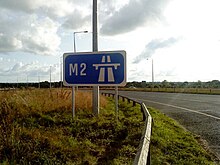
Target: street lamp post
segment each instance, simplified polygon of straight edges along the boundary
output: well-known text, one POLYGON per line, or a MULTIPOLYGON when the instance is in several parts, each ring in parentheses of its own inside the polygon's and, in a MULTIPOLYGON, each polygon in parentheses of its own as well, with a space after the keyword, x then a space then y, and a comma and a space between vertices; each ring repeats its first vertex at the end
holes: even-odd
POLYGON ((52 66, 50 66, 50 90, 52 86, 51 85, 51 70, 52 66))
POLYGON ((40 78, 39 71, 37 75, 38 75, 38 87, 40 90, 40 78))
POLYGON ((74 54, 76 51, 76 41, 75 37, 77 33, 88 33, 88 31, 76 31, 78 32, 73 32, 73 42, 74 50, 74 54))
POLYGON ((152 85, 154 85, 154 66, 153 57, 152 60, 152 85))
POLYGON ((62 70, 62 55, 60 58, 60 87, 62 90, 62 75, 63 77, 62 70))
MULTIPOLYGON (((152 88, 154 85, 154 65, 153 58, 151 58, 152 60, 152 88)), ((147 58, 147 60, 148 60, 148 59, 147 58)))
MULTIPOLYGON (((72 86, 72 116, 74 119, 75 115, 75 86, 72 86)), ((76 42, 75 35, 78 33, 88 33, 88 31, 76 31, 78 32, 74 32, 73 35, 73 44, 74 48, 72 49, 74 49, 74 53, 76 53, 76 42)))

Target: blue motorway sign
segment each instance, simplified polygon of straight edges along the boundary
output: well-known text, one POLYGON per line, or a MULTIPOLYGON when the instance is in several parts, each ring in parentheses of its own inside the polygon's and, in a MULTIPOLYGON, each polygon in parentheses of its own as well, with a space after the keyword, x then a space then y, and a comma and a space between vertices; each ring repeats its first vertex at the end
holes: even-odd
POLYGON ((67 86, 72 86, 76 85, 85 86, 124 86, 126 83, 126 52, 124 51, 108 51, 106 52, 102 52, 80 53, 64 53, 63 58, 63 68, 64 72, 63 77, 64 85, 67 86))

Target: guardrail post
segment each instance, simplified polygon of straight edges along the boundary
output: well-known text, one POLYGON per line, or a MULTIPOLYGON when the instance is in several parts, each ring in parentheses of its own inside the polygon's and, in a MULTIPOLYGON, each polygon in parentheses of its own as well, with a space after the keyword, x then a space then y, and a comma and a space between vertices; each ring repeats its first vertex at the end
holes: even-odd
POLYGON ((127 99, 129 104, 131 101, 128 97, 127 99))
POLYGON ((149 148, 147 159, 147 165, 150 165, 151 163, 151 158, 150 149, 150 145, 149 148))
POLYGON ((145 121, 146 120, 146 116, 145 115, 143 106, 141 104, 141 110, 143 117, 143 121, 145 121))
POLYGON ((122 101, 124 102, 125 101, 125 97, 122 97, 122 101))
POLYGON ((136 101, 133 101, 133 108, 136 104, 136 101))

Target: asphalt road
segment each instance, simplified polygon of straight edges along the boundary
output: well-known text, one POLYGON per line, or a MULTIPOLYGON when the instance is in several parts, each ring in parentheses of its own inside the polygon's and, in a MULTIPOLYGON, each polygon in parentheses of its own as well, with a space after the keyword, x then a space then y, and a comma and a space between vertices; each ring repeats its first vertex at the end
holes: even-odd
POLYGON ((179 122, 183 127, 196 134, 201 136, 201 138, 207 141, 210 148, 216 155, 220 159, 220 95, 212 95, 192 94, 170 93, 143 92, 125 91, 120 91, 119 94, 125 96, 132 98, 135 100, 141 101, 145 103, 147 107, 153 107, 158 109, 165 114, 179 122))

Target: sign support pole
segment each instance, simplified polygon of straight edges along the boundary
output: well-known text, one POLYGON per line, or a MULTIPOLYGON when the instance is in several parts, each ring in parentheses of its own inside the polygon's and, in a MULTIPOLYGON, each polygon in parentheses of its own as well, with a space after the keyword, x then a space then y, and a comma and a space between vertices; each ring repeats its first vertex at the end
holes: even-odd
POLYGON ((72 86, 72 116, 73 120, 75 116, 75 88, 76 87, 72 86))
POLYGON ((118 86, 116 86, 115 89, 115 107, 116 117, 116 121, 118 121, 118 86))
MULTIPOLYGON (((97 52, 98 50, 98 40, 97 25, 97 0, 93 0, 93 52, 97 52)), ((99 113, 99 86, 94 86, 93 89, 93 112, 97 117, 99 113)))

